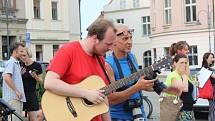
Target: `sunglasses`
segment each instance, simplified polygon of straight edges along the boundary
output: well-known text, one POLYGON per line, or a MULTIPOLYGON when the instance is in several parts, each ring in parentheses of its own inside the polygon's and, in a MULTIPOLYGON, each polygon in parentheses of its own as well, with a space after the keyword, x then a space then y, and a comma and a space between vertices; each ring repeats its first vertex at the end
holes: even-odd
POLYGON ((116 34, 116 36, 121 36, 122 35, 127 36, 129 34, 133 34, 134 30, 135 29, 130 29, 127 31, 123 31, 119 33, 116 34))

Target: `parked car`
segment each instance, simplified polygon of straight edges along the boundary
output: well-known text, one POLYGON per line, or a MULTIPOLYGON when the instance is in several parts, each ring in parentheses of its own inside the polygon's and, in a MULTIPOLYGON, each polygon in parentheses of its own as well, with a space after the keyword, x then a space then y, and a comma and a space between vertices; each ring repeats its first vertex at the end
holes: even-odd
MULTIPOLYGON (((204 111, 208 112, 209 110, 209 103, 207 99, 198 98, 196 103, 194 105, 194 111, 202 111, 200 112, 204 111)), ((196 77, 195 76, 201 69, 201 67, 190 67, 190 74, 192 77, 196 77)), ((215 70, 212 71, 215 72, 215 70)))

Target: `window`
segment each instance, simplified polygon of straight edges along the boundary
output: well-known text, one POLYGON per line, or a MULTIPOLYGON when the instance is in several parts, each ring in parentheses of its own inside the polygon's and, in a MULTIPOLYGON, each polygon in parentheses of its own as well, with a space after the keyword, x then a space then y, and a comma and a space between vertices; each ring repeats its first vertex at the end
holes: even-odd
POLYGON ((157 57, 157 53, 156 48, 153 48, 154 55, 154 59, 158 58, 157 57))
POLYGON ((34 11, 34 18, 36 19, 40 19, 40 0, 35 0, 33 1, 34 11))
POLYGON ((52 2, 52 20, 58 20, 58 15, 57 2, 52 2))
POLYGON ((15 9, 16 9, 16 0, 8 0, 8 8, 15 9))
POLYGON ((16 10, 16 0, 13 0, 12 6, 14 10, 15 8, 16 10))
POLYGON ((164 47, 164 54, 165 56, 170 55, 169 52, 169 47, 164 47))
POLYGON ((190 46, 189 51, 191 53, 188 54, 189 58, 189 65, 198 65, 198 55, 197 46, 190 46))
POLYGON ((171 17, 171 0, 164 0, 164 14, 165 24, 169 25, 170 23, 171 25, 171 20, 172 22, 171 17))
POLYGON ((6 5, 4 5, 4 0, 0 0, 0 9, 4 9, 2 8, 6 5))
MULTIPOLYGON (((2 49, 2 59, 4 60, 8 60, 8 56, 10 56, 10 54, 8 54, 7 46, 8 48, 7 44, 8 46, 7 41, 7 36, 1 36, 2 42, 1 40, 2 44, 2 47, 1 45, 2 49)), ((15 42, 16 38, 16 36, 9 36, 9 46, 13 43, 15 42)))
POLYGON ((53 57, 59 48, 59 45, 53 45, 53 57))
POLYGON ((119 23, 124 24, 124 19, 117 19, 116 22, 119 23))
POLYGON ((147 67, 151 65, 152 64, 151 51, 149 50, 143 53, 145 54, 143 56, 144 60, 144 67, 147 67))
POLYGON ((36 45, 36 61, 43 61, 43 48, 42 47, 44 46, 40 45, 36 45))
POLYGON ((133 0, 133 6, 134 8, 138 8, 139 6, 139 0, 133 0))
POLYGON ((120 0, 120 9, 125 9, 126 7, 126 0, 120 0))
POLYGON ((185 12, 186 18, 186 22, 192 22, 196 21, 197 17, 196 19, 196 0, 185 0, 185 10, 186 14, 185 12))
MULTIPOLYGON (((8 2, 8 15, 10 16, 14 16, 14 11, 16 8, 16 0, 7 0, 8 2)), ((2 14, 6 14, 6 8, 7 4, 6 0, 0 0, 0 8, 2 11, 1 10, 2 14)))
POLYGON ((150 16, 144 16, 146 17, 142 17, 143 29, 143 36, 150 35, 151 34, 150 23, 150 16))

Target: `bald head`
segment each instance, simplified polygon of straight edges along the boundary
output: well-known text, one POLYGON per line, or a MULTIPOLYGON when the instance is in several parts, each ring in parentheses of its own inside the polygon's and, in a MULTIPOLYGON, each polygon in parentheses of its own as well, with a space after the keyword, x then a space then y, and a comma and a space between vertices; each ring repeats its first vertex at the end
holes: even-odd
POLYGON ((123 24, 117 23, 116 22, 115 27, 117 31, 117 33, 123 32, 124 31, 128 31, 129 29, 129 27, 123 24))
POLYGON ((114 53, 125 53, 123 54, 130 52, 132 47, 132 32, 134 32, 130 30, 129 27, 123 24, 117 24, 113 25, 115 26, 117 32, 116 33, 117 36, 115 40, 114 41, 113 46, 112 50, 113 48, 114 53))

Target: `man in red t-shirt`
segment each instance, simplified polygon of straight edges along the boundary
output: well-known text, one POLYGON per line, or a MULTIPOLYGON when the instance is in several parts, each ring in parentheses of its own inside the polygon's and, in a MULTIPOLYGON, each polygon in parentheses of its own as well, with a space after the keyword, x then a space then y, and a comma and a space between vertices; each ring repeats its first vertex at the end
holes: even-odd
MULTIPOLYGON (((88 30, 88 34, 87 38, 83 41, 79 42, 77 41, 66 44, 58 50, 56 54, 50 64, 47 70, 47 74, 45 80, 44 85, 46 89, 56 94, 65 96, 76 97, 84 98, 95 104, 98 104, 104 102, 108 104, 107 98, 104 95, 102 90, 93 90, 81 88, 73 85, 79 83, 89 76, 94 75, 100 76, 105 82, 107 85, 107 79, 95 55, 102 56, 108 51, 109 51, 116 36, 116 31, 113 25, 110 21, 103 19, 98 19, 89 26, 88 30)), ((94 118, 93 121, 111 121, 110 117, 108 113, 103 114, 94 118)), ((101 56, 102 63, 104 64, 104 60, 101 56)))

